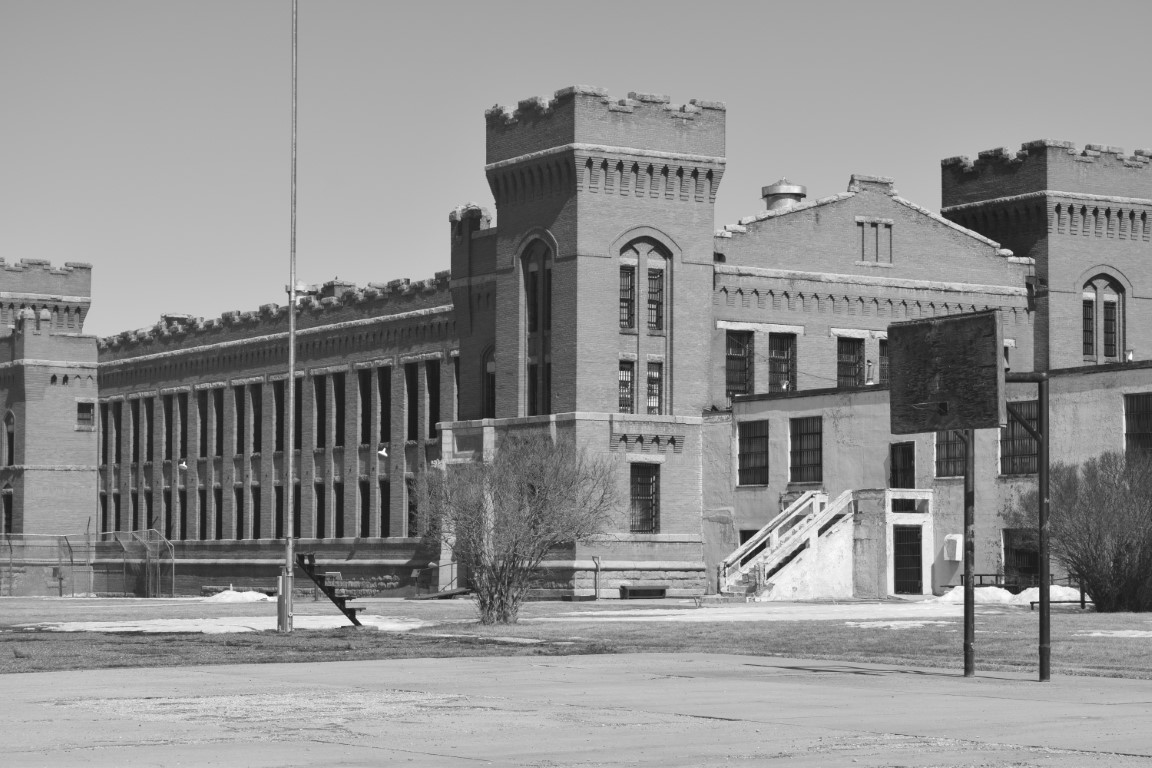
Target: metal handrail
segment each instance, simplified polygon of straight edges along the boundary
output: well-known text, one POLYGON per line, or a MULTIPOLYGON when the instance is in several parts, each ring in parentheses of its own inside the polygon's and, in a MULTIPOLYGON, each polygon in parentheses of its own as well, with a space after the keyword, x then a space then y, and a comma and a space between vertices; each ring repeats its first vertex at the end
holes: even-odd
POLYGON ((755 534, 722 561, 721 566, 726 571, 733 563, 737 563, 750 552, 769 538, 774 531, 790 518, 796 515, 798 511, 814 501, 818 502, 822 500, 827 503, 827 495, 820 491, 806 491, 783 511, 771 520, 755 534))

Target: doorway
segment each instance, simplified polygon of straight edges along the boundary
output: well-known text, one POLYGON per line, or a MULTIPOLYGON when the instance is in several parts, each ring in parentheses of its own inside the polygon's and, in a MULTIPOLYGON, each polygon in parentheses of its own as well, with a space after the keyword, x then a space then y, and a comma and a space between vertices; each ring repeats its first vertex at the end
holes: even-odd
POLYGON ((923 594, 923 585, 922 530, 921 526, 907 526, 895 525, 893 529, 893 559, 894 593, 899 594, 923 594))

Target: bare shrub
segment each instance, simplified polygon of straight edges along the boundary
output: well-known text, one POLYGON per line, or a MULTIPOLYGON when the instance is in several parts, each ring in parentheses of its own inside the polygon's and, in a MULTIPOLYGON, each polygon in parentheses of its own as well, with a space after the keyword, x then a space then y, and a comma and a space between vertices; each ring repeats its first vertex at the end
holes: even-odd
MULTIPOLYGON (((1052 557, 1070 573, 1079 577, 1098 610, 1103 612, 1152 610, 1152 459, 1142 454, 1125 455, 1113 451, 1079 465, 1058 463, 1051 467, 1049 532, 1052 557)), ((1015 526, 1036 528, 1037 523, 1038 491, 1033 490, 1022 495, 1009 515, 1015 526)))
POLYGON ((440 465, 442 471, 428 473, 428 504, 433 532, 450 546, 460 567, 467 573, 477 601, 481 624, 515 623, 534 576, 549 550, 556 546, 587 541, 605 532, 619 502, 614 464, 606 457, 591 457, 567 438, 554 442, 547 434, 504 434, 490 460, 440 465))

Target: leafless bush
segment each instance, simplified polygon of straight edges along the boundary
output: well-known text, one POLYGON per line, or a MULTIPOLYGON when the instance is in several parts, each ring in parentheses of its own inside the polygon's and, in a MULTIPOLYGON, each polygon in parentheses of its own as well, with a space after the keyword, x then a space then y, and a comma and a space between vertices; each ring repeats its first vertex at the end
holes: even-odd
POLYGON ((536 570, 552 547, 575 542, 585 542, 605 532, 618 503, 615 467, 606 457, 591 457, 566 438, 554 443, 548 435, 505 434, 490 460, 444 465, 441 472, 429 472, 428 503, 433 531, 452 548, 458 564, 468 575, 477 600, 481 623, 515 623, 536 570))
MULTIPOLYGON (((1152 610, 1152 460, 1148 456, 1108 453, 1079 465, 1057 463, 1051 467, 1049 525, 1051 554, 1068 572, 1079 577, 1098 610, 1103 612, 1152 610)), ((1036 527, 1038 496, 1035 490, 1021 496, 1010 515, 1013 524, 1022 527, 1036 527)))

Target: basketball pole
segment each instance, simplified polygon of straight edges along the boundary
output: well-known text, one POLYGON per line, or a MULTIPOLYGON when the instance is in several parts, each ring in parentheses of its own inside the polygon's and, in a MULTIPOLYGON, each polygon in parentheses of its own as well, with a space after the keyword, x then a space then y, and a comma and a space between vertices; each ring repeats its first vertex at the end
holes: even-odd
POLYGON ((1049 463, 1050 454, 1049 393, 1049 376, 1044 372, 1008 373, 1005 380, 1010 383, 1033 383, 1037 384, 1038 404, 1037 429, 1033 429, 1012 407, 1008 408, 1009 413, 1037 442, 1038 503, 1039 593, 1039 682, 1050 682, 1050 661, 1051 651, 1050 628, 1051 623, 1050 600, 1050 589, 1051 583, 1049 545, 1050 484, 1049 463))
POLYGON ((975 537, 974 533, 975 505, 975 429, 966 429, 961 432, 966 445, 964 480, 964 635, 963 645, 964 665, 964 677, 972 677, 975 673, 974 646, 974 628, 975 618, 974 587, 975 537))

